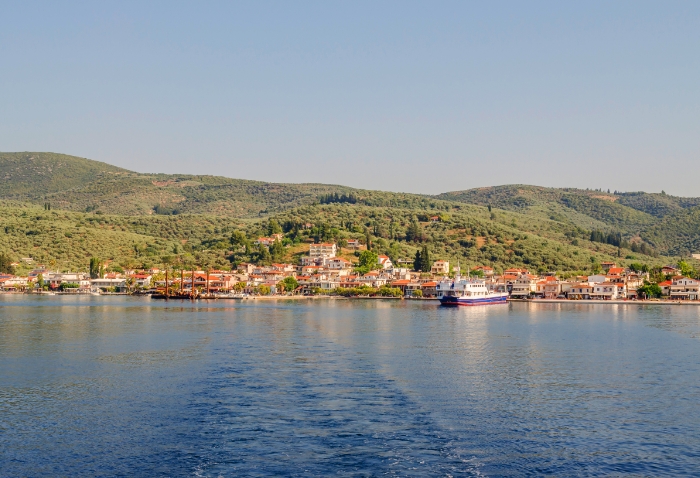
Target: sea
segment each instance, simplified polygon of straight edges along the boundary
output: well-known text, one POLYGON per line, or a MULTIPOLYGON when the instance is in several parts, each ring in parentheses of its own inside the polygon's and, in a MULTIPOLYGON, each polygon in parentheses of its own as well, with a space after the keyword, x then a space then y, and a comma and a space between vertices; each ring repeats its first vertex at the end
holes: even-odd
POLYGON ((431 301, 385 300, 165 301, 128 297, 2 295, 0 299, 0 477, 71 476, 378 476, 700 476, 700 306, 543 304, 523 303, 466 308, 444 308, 431 301))

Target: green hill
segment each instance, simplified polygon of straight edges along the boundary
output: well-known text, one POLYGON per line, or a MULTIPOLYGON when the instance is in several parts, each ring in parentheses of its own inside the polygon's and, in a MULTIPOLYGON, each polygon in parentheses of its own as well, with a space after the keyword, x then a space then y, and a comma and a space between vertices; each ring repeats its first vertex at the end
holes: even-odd
MULTIPOLYGON (((228 241, 234 230, 244 231, 249 239, 265 232, 268 217, 285 224, 313 223, 335 231, 331 238, 364 237, 367 229, 379 249, 396 258, 409 258, 426 243, 441 257, 470 264, 585 271, 599 260, 670 262, 700 250, 700 198, 681 198, 663 194, 609 192, 519 185, 508 185, 443 193, 436 196, 363 190, 335 185, 311 184, 279 184, 211 176, 171 174, 141 174, 87 159, 50 153, 0 153, 0 200, 5 200, 0 219, 0 250, 9 252, 14 257, 33 257, 44 262, 52 260, 78 265, 91 255, 109 256, 118 263, 143 260, 142 251, 150 251, 149 260, 207 261, 220 266, 231 260, 255 260, 254 253, 241 256, 228 241), (417 222, 424 235, 420 240, 407 238, 408 227, 417 222), (46 202, 52 206, 49 212, 41 208, 46 202)), ((290 240, 309 240, 287 229, 290 240)))
POLYGON ((342 186, 311 184, 278 184, 221 177, 171 174, 144 174, 130 171, 93 160, 51 153, 0 153, 0 198, 27 201, 37 204, 50 203, 54 208, 76 211, 98 211, 108 214, 134 215, 186 213, 201 214, 211 214, 234 217, 258 217, 272 212, 315 202, 318 196, 334 192, 346 192, 352 189, 342 186))
POLYGON ((695 211, 700 205, 700 198, 684 198, 661 194, 653 194, 641 192, 619 193, 574 189, 561 189, 524 185, 505 185, 444 193, 436 196, 441 199, 493 207, 526 215, 532 217, 547 218, 567 224, 575 225, 585 230, 601 230, 605 232, 620 233, 623 238, 633 242, 640 239, 649 243, 660 253, 686 255, 700 251, 700 240, 696 239, 695 232, 700 231, 700 217, 695 211))
POLYGON ((48 194, 84 187, 96 178, 105 178, 116 177, 129 171, 104 163, 83 158, 53 153, 38 153, 25 152, 21 153, 0 153, 0 178, 4 179, 0 183, 0 198, 39 198, 48 194))

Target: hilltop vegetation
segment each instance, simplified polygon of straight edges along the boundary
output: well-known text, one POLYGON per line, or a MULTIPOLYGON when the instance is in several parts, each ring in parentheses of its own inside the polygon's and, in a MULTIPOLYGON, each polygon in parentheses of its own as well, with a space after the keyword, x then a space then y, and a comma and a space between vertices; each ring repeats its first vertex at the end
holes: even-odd
POLYGON ((0 153, 0 197, 16 199, 37 198, 62 191, 83 187, 98 178, 109 178, 116 177, 129 171, 104 163, 62 154, 48 153, 26 153, 0 153))
POLYGON ((656 194, 641 192, 620 193, 616 191, 612 193, 600 190, 560 189, 523 185, 507 185, 444 193, 437 196, 442 199, 494 207, 527 215, 545 218, 576 226, 588 231, 597 230, 619 234, 629 242, 648 242, 658 253, 685 256, 699 251, 700 243, 693 232, 700 230, 699 214, 700 198, 685 198, 668 195, 664 193, 656 194))
MULTIPOLYGON (((700 250, 700 198, 680 198, 664 194, 626 193, 513 185, 450 192, 435 196, 362 190, 341 186, 314 184, 278 184, 210 176, 137 173, 86 159, 50 153, 0 153, 0 201, 0 250, 14 258, 31 257, 38 262, 69 267, 87 267, 88 258, 94 256, 110 260, 118 267, 164 263, 195 264, 224 267, 239 261, 296 260, 313 240, 361 239, 396 260, 410 260, 426 245, 432 256, 467 265, 485 264, 498 268, 525 267, 535 271, 592 271, 600 261, 668 263, 700 250), (252 244, 256 237, 268 234, 272 223, 285 230, 285 248, 263 252, 252 244)), ((358 260, 348 250, 345 256, 358 260)))

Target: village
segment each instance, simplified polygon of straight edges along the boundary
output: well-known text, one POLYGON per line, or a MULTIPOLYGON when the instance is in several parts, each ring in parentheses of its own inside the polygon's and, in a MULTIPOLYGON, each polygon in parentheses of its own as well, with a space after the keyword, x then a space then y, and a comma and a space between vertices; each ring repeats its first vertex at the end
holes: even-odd
MULTIPOLYGON (((438 282, 453 280, 456 276, 481 278, 490 292, 506 292, 511 300, 549 299, 554 300, 635 300, 656 297, 676 301, 700 300, 700 281, 682 275, 678 266, 664 266, 661 271, 666 280, 651 284, 649 273, 618 266, 613 262, 603 262, 601 274, 562 279, 553 274, 536 275, 523 268, 508 268, 498 275, 490 266, 477 266, 464 271, 445 260, 434 260, 429 273, 412 271, 407 260, 395 265, 387 255, 369 254, 370 260, 377 262, 364 270, 355 263, 338 255, 338 246, 333 243, 309 244, 308 254, 301 257, 299 264, 273 263, 267 266, 241 262, 234 270, 163 270, 158 268, 102 273, 96 278, 85 272, 58 272, 38 265, 25 276, 0 274, 0 292, 7 293, 83 294, 101 295, 126 294, 152 295, 156 297, 229 298, 338 296, 351 297, 385 297, 427 299, 436 298, 438 282), (651 285, 657 294, 648 293, 651 285)), ((266 247, 279 238, 258 238, 257 243, 266 247)), ((349 247, 359 248, 357 241, 349 247)))

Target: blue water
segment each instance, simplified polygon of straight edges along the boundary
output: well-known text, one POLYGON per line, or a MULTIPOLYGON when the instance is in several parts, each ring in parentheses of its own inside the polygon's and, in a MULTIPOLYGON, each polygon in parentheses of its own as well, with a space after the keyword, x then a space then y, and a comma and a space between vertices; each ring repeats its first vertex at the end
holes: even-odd
POLYGON ((434 303, 409 301, 217 302, 163 302, 121 297, 51 297, 1 296, 0 301, 0 476, 485 476, 700 475, 700 307, 662 307, 630 305, 516 304, 478 308, 439 308, 434 303))

